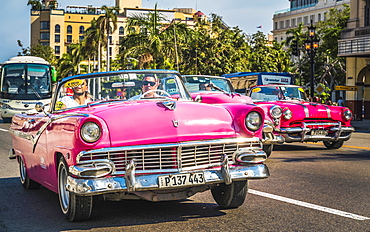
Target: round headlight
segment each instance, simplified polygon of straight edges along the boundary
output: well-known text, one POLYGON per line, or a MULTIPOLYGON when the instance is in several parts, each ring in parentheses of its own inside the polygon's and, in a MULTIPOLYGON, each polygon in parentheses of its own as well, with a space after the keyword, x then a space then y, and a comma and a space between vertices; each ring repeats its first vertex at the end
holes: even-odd
POLYGON ((91 143, 95 142, 100 138, 101 134, 101 129, 96 123, 92 122, 87 122, 81 127, 81 131, 80 131, 82 139, 86 142, 91 143))
POLYGON ((270 108, 270 113, 273 118, 277 119, 281 117, 282 115, 282 110, 280 106, 275 105, 270 108))
POLYGON ((344 118, 347 120, 351 120, 353 116, 351 111, 348 109, 346 109, 343 113, 344 118))
POLYGON ((245 120, 245 124, 248 129, 252 131, 255 131, 259 129, 262 125, 262 119, 260 114, 256 112, 251 112, 246 116, 245 120))
POLYGON ((288 120, 292 118, 292 111, 288 109, 284 109, 283 113, 283 117, 288 120))

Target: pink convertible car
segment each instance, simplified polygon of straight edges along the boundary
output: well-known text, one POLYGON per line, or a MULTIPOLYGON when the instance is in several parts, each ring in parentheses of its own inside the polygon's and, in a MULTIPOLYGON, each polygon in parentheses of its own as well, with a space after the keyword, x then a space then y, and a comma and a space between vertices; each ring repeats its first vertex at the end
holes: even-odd
MULTIPOLYGON (((241 104, 248 108, 255 103, 253 101, 250 97, 236 93, 230 81, 224 77, 204 75, 183 75, 183 79, 186 87, 195 101, 210 104, 224 105, 233 104, 241 104)), ((269 158, 273 149, 273 144, 282 144, 284 140, 279 133, 280 129, 280 118, 282 115, 282 109, 276 104, 271 103, 267 104, 259 105, 264 109, 265 115, 262 140, 263 144, 263 149, 269 158)))
POLYGON ((128 70, 87 74, 64 78, 56 88, 51 105, 36 104, 36 111, 14 116, 10 128, 13 144, 9 157, 16 158, 19 164, 21 185, 27 189, 34 189, 42 185, 58 194, 61 210, 69 221, 78 221, 88 219, 92 213, 93 196, 98 195, 105 200, 142 199, 150 201, 167 201, 185 199, 199 192, 210 190, 217 204, 224 208, 237 208, 244 202, 248 188, 248 180, 268 178, 269 174, 268 168, 264 163, 266 155, 262 148, 261 140, 264 117, 263 109, 255 105, 242 106, 238 104, 232 105, 210 105, 193 102, 182 81, 179 72, 164 70, 128 70))
POLYGON ((351 125, 352 113, 348 108, 344 107, 327 105, 319 103, 307 101, 303 87, 292 85, 286 85, 270 84, 268 85, 260 85, 252 87, 249 91, 248 94, 256 104, 261 105, 274 103, 280 106, 284 112, 281 118, 281 123, 280 132, 286 142, 323 142, 328 149, 337 149, 341 147, 345 141, 349 140, 354 129, 351 125))

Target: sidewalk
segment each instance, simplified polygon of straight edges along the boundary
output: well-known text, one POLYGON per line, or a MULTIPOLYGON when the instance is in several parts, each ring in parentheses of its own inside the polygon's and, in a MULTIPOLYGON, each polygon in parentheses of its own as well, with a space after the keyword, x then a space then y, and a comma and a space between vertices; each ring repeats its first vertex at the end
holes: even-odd
POLYGON ((351 123, 351 124, 355 129, 355 131, 370 131, 370 119, 364 119, 361 121, 356 121, 352 120, 351 123))

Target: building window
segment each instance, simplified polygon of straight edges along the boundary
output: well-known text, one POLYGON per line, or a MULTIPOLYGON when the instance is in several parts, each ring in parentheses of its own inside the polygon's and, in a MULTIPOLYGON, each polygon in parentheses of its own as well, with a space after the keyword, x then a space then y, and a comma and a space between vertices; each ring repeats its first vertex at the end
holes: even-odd
POLYGON ((284 27, 284 21, 280 21, 280 24, 279 29, 283 29, 284 27))
POLYGON ((55 26, 55 33, 60 33, 60 26, 61 25, 57 24, 55 26))
POLYGON ((84 40, 84 36, 79 36, 79 42, 82 42, 84 40))
POLYGON ((364 9, 365 13, 364 11, 364 26, 370 26, 370 0, 367 0, 364 9))
POLYGON ((67 27, 67 32, 68 34, 72 34, 72 27, 73 26, 69 25, 67 27))
POLYGON ((51 45, 47 42, 41 42, 40 45, 47 46, 51 45))
POLYGON ((48 21, 41 21, 40 24, 40 29, 43 30, 49 30, 50 28, 50 22, 48 21))
POLYGON ((60 54, 60 46, 55 46, 54 49, 55 50, 55 54, 60 54))
POLYGON ((58 43, 60 42, 60 35, 59 34, 55 34, 55 42, 58 43))
POLYGON ((50 33, 40 33, 40 39, 43 40, 49 40, 50 38, 50 33))
POLYGON ((112 47, 109 47, 109 56, 112 56, 112 47))
POLYGON ((112 36, 110 36, 108 37, 109 41, 109 44, 112 45, 112 36))
POLYGON ((321 21, 321 14, 318 14, 318 21, 321 21))
POLYGON ((292 19, 291 22, 291 26, 293 27, 297 26, 296 23, 296 19, 292 19))
POLYGON ((286 20, 285 25, 286 28, 289 28, 290 26, 290 20, 286 20))
POLYGON ((277 30, 278 28, 278 23, 276 21, 275 24, 274 29, 277 30))
POLYGON ((308 16, 305 16, 304 19, 304 25, 307 25, 309 23, 308 20, 308 16))
POLYGON ((302 18, 300 16, 297 20, 297 24, 303 23, 302 22, 302 18))
POLYGON ((124 28, 122 25, 119 29, 119 35, 124 35, 124 28))
POLYGON ((72 43, 72 35, 67 35, 67 43, 72 43))
POLYGON ((79 29, 79 34, 83 34, 84 32, 84 26, 80 26, 79 29))
POLYGON ((310 22, 313 21, 311 22, 315 23, 315 15, 311 15, 310 18, 310 22))

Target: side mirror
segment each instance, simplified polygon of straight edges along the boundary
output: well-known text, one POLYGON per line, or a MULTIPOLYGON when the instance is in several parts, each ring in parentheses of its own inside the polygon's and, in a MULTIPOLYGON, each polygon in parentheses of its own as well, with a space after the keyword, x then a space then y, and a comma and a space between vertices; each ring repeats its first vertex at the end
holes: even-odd
POLYGON ((39 111, 39 113, 44 111, 45 107, 45 106, 42 102, 38 102, 37 104, 36 102, 35 109, 38 113, 39 111))
POLYGON ((38 113, 45 112, 43 113, 47 116, 49 116, 49 114, 45 111, 49 111, 51 103, 50 105, 50 103, 44 104, 42 102, 38 102, 37 104, 36 102, 35 109, 38 113))

